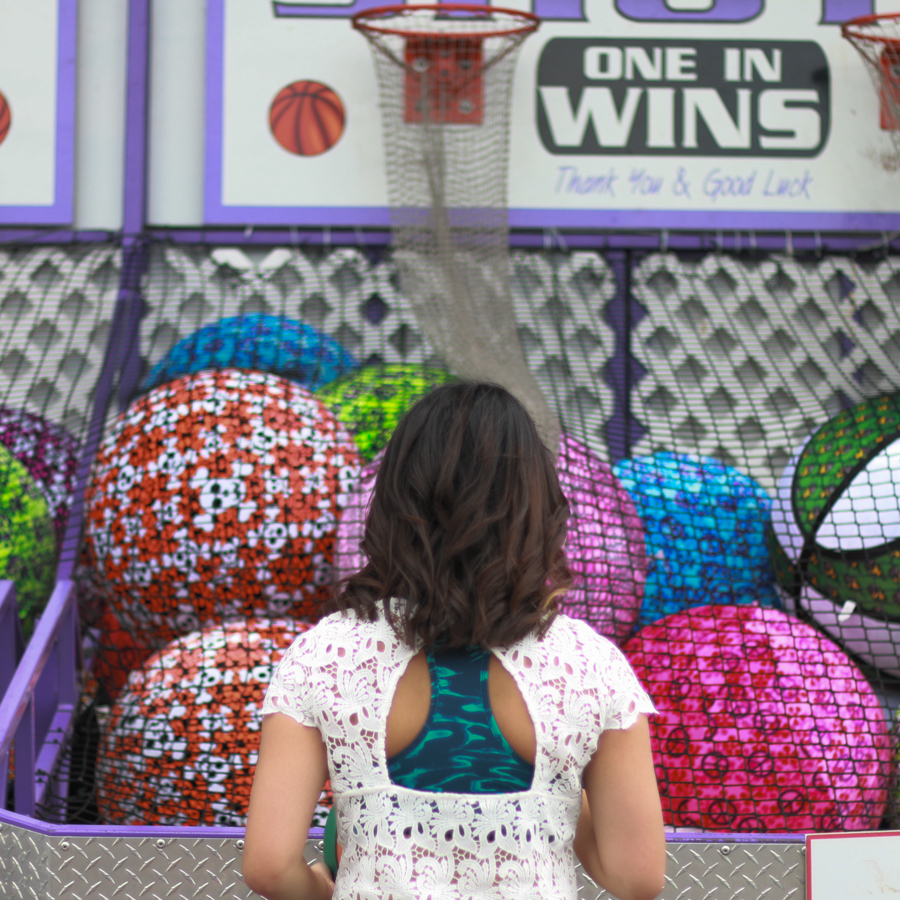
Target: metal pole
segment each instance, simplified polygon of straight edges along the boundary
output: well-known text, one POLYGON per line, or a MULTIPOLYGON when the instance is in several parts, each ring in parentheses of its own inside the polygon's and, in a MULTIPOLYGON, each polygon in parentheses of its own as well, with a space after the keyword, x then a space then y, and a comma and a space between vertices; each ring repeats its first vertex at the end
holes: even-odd
POLYGON ((62 549, 58 579, 70 578, 74 571, 84 518, 84 495, 93 461, 100 443, 107 411, 117 385, 120 409, 127 404, 141 374, 139 354, 139 326, 144 307, 140 286, 147 263, 147 244, 145 230, 147 199, 147 135, 150 35, 150 0, 129 0, 127 76, 122 254, 119 288, 103 365, 98 379, 90 422, 79 464, 71 509, 62 549))

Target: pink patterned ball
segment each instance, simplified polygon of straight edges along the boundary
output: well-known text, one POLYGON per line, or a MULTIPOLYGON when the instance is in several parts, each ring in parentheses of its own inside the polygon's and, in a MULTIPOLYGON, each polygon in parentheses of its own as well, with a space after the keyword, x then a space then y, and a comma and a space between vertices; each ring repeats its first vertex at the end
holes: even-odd
POLYGON ((338 523, 334 554, 335 576, 336 580, 347 576, 363 568, 367 560, 359 546, 365 531, 365 520, 374 490, 375 481, 383 456, 383 449, 372 461, 363 467, 361 473, 356 491, 349 495, 338 523))
POLYGON ((586 621, 599 633, 618 642, 627 639, 632 631, 642 605, 648 566, 644 530, 633 501, 611 469, 585 446, 567 434, 562 434, 557 465, 561 486, 571 508, 566 551, 575 582, 574 589, 560 601, 560 609, 569 616, 586 621))
MULTIPOLYGON (((647 567, 643 528, 633 503, 608 466, 574 438, 563 434, 558 462, 561 486, 571 506, 572 513, 566 547, 570 567, 575 578, 575 587, 560 602, 561 610, 572 617, 586 621, 600 633, 617 641, 624 640, 631 633, 642 603, 647 567)), ((337 531, 335 562, 339 578, 361 569, 366 560, 358 547, 364 531, 365 518, 381 459, 380 453, 362 472, 358 490, 344 509, 337 531)))
POLYGON ((747 606, 706 606, 671 615, 639 631, 623 648, 660 713, 650 719, 651 739, 666 824, 677 828, 733 832, 858 831, 878 828, 886 808, 891 749, 886 720, 874 691, 846 654, 821 633, 781 611, 747 606))

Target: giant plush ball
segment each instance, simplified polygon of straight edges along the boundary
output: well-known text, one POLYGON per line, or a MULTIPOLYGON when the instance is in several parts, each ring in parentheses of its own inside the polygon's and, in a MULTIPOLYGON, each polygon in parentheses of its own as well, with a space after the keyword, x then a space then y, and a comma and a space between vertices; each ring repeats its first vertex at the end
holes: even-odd
POLYGON ((0 443, 9 450, 12 455, 24 465, 35 484, 46 499, 50 516, 54 523, 59 546, 64 535, 78 464, 80 445, 77 439, 65 429, 35 414, 22 410, 0 407, 0 443))
MULTIPOLYGON (((559 600, 560 609, 568 615, 588 622, 600 633, 618 642, 630 636, 641 605, 647 564, 643 530, 633 503, 608 466, 586 447, 568 434, 562 434, 557 466, 561 485, 572 510, 565 550, 574 579, 573 589, 559 600)), ((362 568, 366 560, 359 548, 381 456, 363 469, 358 490, 350 499, 338 528, 336 563, 339 577, 343 577, 362 568)))
POLYGON ((878 828, 886 808, 891 749, 886 721, 876 694, 844 652, 820 632, 780 610, 748 606, 707 606, 672 615, 640 630, 623 648, 659 713, 650 718, 651 742, 666 824, 678 828, 734 832, 856 831, 878 828))
POLYGON ((243 316, 228 317, 205 326, 177 343, 153 368, 145 380, 144 389, 150 389, 175 378, 207 369, 233 368, 269 372, 298 382, 314 391, 357 366, 356 360, 336 341, 309 325, 296 320, 265 314, 251 314, 243 316))
POLYGON ((892 735, 894 749, 893 772, 891 781, 893 789, 890 814, 890 826, 895 829, 900 828, 900 709, 895 711, 892 735))
POLYGON ((20 615, 26 635, 30 634, 36 618, 43 609, 53 589, 56 565, 56 534, 45 498, 23 465, 4 447, 0 445, 0 578, 14 581, 20 615))
POLYGON ((780 606, 764 534, 770 518, 771 500, 763 488, 750 477, 714 459, 663 452, 620 462, 613 470, 633 499, 644 525, 649 566, 639 625, 643 625, 692 606, 715 604, 757 604, 763 606, 780 606))
POLYGON ((852 653, 900 678, 900 393, 867 400, 839 414, 810 436, 787 466, 779 482, 772 517, 770 547, 779 584, 789 596, 852 653))
POLYGON ((262 703, 276 666, 293 640, 310 627, 307 623, 285 619, 232 621, 181 637, 153 655, 131 673, 106 722, 98 752, 96 780, 98 809, 103 820, 116 825, 244 825, 259 745, 262 703))
POLYGON ((314 615, 330 590, 336 528, 347 494, 354 488, 359 472, 358 456, 352 440, 321 403, 299 384, 268 374, 226 370, 187 376, 158 388, 138 400, 118 420, 99 451, 87 497, 86 543, 89 560, 108 589, 108 602, 122 624, 152 638, 157 647, 177 636, 236 615, 314 615))
POLYGON ((336 380, 317 393, 318 397, 352 433, 363 459, 369 463, 387 443, 400 419, 415 402, 438 386, 454 380, 454 376, 445 370, 406 364, 392 364, 376 367, 367 367, 336 380))

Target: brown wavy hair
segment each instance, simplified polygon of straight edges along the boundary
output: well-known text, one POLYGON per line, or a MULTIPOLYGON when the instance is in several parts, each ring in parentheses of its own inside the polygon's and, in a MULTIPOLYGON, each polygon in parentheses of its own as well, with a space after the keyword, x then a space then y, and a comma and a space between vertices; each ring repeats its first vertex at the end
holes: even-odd
POLYGON ((341 582, 329 610, 352 610, 368 621, 376 621, 389 597, 399 600, 399 617, 392 622, 399 636, 411 647, 419 640, 426 647, 507 646, 531 633, 543 634, 557 613, 556 597, 570 588, 572 580, 563 549, 570 509, 559 485, 554 458, 542 442, 526 409, 507 390, 494 384, 457 382, 436 388, 405 414, 388 443, 378 472, 361 547, 369 561, 362 569, 341 582))

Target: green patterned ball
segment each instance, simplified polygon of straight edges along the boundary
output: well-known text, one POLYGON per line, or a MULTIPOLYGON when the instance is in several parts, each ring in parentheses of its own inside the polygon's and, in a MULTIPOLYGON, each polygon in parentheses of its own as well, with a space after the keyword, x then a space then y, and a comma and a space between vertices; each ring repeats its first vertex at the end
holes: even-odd
POLYGON ((445 370, 405 364, 393 364, 382 366, 364 368, 330 383, 316 395, 353 434, 358 448, 365 461, 371 461, 387 443, 400 419, 415 402, 438 386, 457 379, 445 370))
POLYGON ((56 540, 54 527, 46 501, 23 465, 0 445, 0 579, 14 580, 20 613, 26 635, 30 634, 35 620, 43 609, 53 589, 56 564, 56 540))

